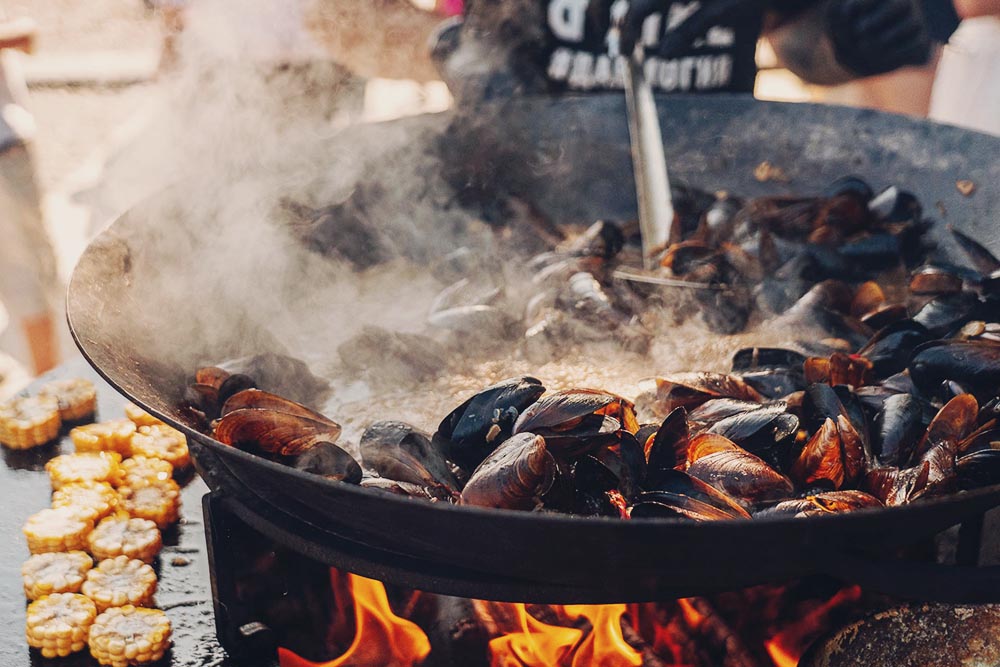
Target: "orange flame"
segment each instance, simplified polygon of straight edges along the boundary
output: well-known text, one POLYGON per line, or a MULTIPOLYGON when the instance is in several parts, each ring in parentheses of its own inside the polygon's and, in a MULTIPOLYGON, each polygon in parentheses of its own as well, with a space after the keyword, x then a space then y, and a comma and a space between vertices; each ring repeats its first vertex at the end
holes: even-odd
POLYGON ((847 607, 861 600, 862 592, 859 586, 850 586, 843 589, 831 598, 804 614, 798 622, 785 628, 765 643, 765 647, 776 667, 796 667, 806 649, 829 625, 831 617, 840 609, 847 607))
POLYGON ((621 629, 621 620, 626 611, 625 605, 570 605, 562 608, 570 618, 586 617, 593 629, 586 637, 581 629, 544 624, 527 613, 524 603, 513 605, 522 630, 490 641, 491 667, 551 667, 557 665, 568 665, 572 667, 638 667, 642 665, 642 656, 625 641, 621 629))
POLYGON ((307 660, 284 648, 278 649, 280 667, 415 667, 421 664, 430 652, 430 642, 422 630, 415 624, 394 614, 390 607, 385 589, 382 583, 351 574, 349 578, 349 588, 352 594, 357 630, 352 644, 342 656, 330 661, 318 663, 307 660))

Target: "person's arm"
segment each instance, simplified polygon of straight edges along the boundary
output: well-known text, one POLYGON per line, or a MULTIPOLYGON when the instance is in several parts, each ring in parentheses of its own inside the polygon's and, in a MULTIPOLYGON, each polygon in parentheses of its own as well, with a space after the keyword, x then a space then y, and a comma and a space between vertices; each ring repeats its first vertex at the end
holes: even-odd
POLYGON ((344 2, 340 0, 317 0, 307 22, 311 30, 336 61, 361 76, 424 80, 435 80, 440 78, 430 58, 430 37, 442 20, 441 16, 418 9, 408 0, 366 0, 358 2, 344 2))
POLYGON ((995 15, 1000 15, 1000 0, 954 0, 954 4, 956 11, 962 19, 980 16, 995 15))
POLYGON ((770 16, 768 37, 781 63, 807 82, 825 85, 833 85, 857 78, 886 73, 905 66, 925 64, 930 57, 931 45, 920 7, 912 0, 823 0, 809 3, 809 7, 790 16, 770 16))

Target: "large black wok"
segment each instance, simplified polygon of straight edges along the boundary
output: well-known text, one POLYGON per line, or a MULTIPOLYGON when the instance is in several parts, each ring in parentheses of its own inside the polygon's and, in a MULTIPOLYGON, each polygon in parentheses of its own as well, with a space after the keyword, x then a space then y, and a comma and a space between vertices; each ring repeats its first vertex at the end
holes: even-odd
MULTIPOLYGON (((209 486, 229 498, 235 511, 257 528, 310 555, 364 575, 445 593, 510 600, 569 602, 635 601, 687 595, 824 572, 895 594, 939 599, 1000 601, 1000 573, 996 569, 948 568, 892 560, 899 547, 918 541, 1000 504, 1000 486, 902 507, 803 520, 783 519, 695 524, 649 520, 623 521, 447 506, 407 500, 301 473, 222 445, 190 428, 177 408, 186 379, 198 363, 256 352, 260 338, 234 322, 190 305, 186 295, 212 286, 185 284, 186 253, 158 247, 166 222, 152 204, 130 211, 97 238, 77 265, 69 290, 68 317, 79 347, 98 371, 132 400, 186 432, 198 467, 209 486)), ((708 189, 726 189, 743 194, 814 192, 838 176, 854 173, 881 187, 894 183, 916 192, 935 215, 1000 251, 996 214, 1000 209, 1000 139, 899 116, 824 106, 762 103, 745 98, 673 98, 659 100, 672 178, 708 189), (752 171, 764 159, 785 170, 790 181, 758 183, 752 171), (973 196, 963 196, 955 186, 960 178, 977 183, 973 196)), ((448 131, 441 145, 451 161, 478 154, 486 168, 470 172, 468 182, 524 198, 557 221, 578 222, 634 216, 634 195, 623 99, 612 95, 604 97, 516 100, 478 112, 475 130, 455 124, 450 114, 399 121, 420 130, 448 131)), ((191 244, 215 242, 211 227, 192 233, 191 244)), ((372 173, 391 186, 393 163, 372 173)))

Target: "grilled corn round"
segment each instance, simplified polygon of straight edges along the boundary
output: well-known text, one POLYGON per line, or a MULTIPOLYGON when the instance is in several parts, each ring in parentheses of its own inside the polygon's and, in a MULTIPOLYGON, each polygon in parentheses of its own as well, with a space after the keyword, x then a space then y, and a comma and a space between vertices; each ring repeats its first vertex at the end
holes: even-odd
POLYGON ((39 396, 50 396, 58 400, 58 408, 61 419, 65 422, 78 421, 91 416, 95 413, 97 404, 97 394, 95 384, 85 379, 78 378, 50 382, 43 385, 39 391, 39 396))
POLYGON ((58 436, 62 421, 59 415, 59 405, 56 398, 49 396, 36 396, 34 397, 16 397, 0 405, 0 443, 12 449, 27 449, 47 443, 58 436))
POLYGON ((137 433, 132 437, 132 451, 134 455, 163 459, 178 469, 186 468, 191 463, 186 439, 183 433, 166 425, 140 426, 137 433))
POLYGON ((170 644, 171 624, 165 613, 159 610, 140 608, 129 605, 120 607, 111 608, 99 615, 91 627, 89 638, 90 653, 100 664, 112 667, 124 667, 152 662, 161 659, 170 644))
POLYGON ((96 522, 111 514, 118 508, 120 499, 117 491, 109 483, 88 481, 67 484, 54 491, 52 497, 52 508, 69 507, 96 522))
POLYGON ((131 559, 124 555, 102 561, 87 573, 86 580, 82 585, 81 592, 95 603, 99 611, 128 604, 143 607, 151 602, 157 586, 157 577, 151 566, 139 560, 131 559))
POLYGON ((116 452, 126 457, 131 455, 131 441, 137 427, 132 421, 124 419, 84 425, 73 428, 69 433, 77 453, 86 453, 104 451, 116 452))
POLYGON ((34 554, 63 551, 85 550, 87 546, 87 539, 94 526, 93 520, 69 507, 61 507, 42 510, 29 517, 25 523, 23 529, 30 552, 34 554))
POLYGON ((102 520, 90 534, 88 539, 89 551, 98 561, 123 555, 149 563, 153 560, 162 548, 162 537, 155 523, 149 520, 137 518, 128 518, 112 516, 102 520))
POLYGON ((36 600, 44 596, 59 593, 78 593, 93 563, 91 557, 83 551, 72 551, 68 552, 50 552, 31 556, 23 565, 21 570, 26 598, 36 600))
POLYGON ((121 486, 137 486, 150 483, 171 480, 173 473, 173 466, 168 462, 161 459, 142 456, 135 456, 124 461, 121 465, 122 475, 121 486))
POLYGON ((163 481, 147 482, 134 486, 122 486, 119 490, 123 503, 123 508, 130 516, 154 521, 159 529, 163 530, 178 521, 180 508, 180 487, 171 479, 163 481))
POLYGON ((162 425, 165 423, 156 417, 148 413, 141 408, 130 402, 125 405, 124 411, 127 418, 133 422, 137 427, 144 426, 162 425))
POLYGON ((87 647, 88 635, 97 613, 94 603, 83 595, 68 593, 58 593, 45 596, 31 603, 27 609, 26 632, 28 644, 32 647, 40 649, 43 656, 47 658, 64 657, 87 647))
POLYGON ((45 467, 50 477, 53 489, 58 489, 67 484, 91 481, 114 484, 118 482, 120 475, 121 455, 116 452, 96 452, 57 456, 49 461, 45 467))

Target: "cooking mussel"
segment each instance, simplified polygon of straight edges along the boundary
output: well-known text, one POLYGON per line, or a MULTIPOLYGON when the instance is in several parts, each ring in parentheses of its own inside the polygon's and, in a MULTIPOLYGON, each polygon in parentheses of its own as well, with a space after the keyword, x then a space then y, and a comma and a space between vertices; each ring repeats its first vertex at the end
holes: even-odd
POLYGON ((214 437, 222 443, 243 449, 279 456, 293 456, 298 455, 320 442, 335 442, 341 433, 341 427, 330 419, 299 404, 269 393, 256 390, 246 390, 231 397, 233 408, 214 424, 214 437))
POLYGON ((511 435, 515 422, 521 413, 545 392, 545 388, 537 378, 525 376, 506 380, 493 385, 474 395, 457 407, 442 420, 434 436, 434 442, 439 445, 449 459, 470 471, 474 470, 499 444, 511 435))
POLYGON ((708 433, 695 436, 691 441, 688 452, 689 465, 687 471, 692 476, 710 485, 732 497, 745 507, 751 507, 762 502, 789 497, 794 489, 789 479, 769 466, 763 460, 744 450, 723 436, 708 433))
POLYGON ((681 406, 690 410, 712 399, 721 398, 729 398, 760 403, 764 399, 759 393, 743 380, 735 376, 715 373, 680 373, 656 379, 656 392, 655 407, 664 415, 681 406))
POLYGON ((697 521, 704 521, 728 519, 749 519, 750 515, 737 501, 710 485, 682 471, 673 470, 658 476, 656 483, 638 495, 629 509, 629 517, 634 518, 651 518, 658 517, 687 519, 697 521))
POLYGON ((945 380, 956 380, 981 401, 986 402, 997 395, 1000 384, 1000 343, 980 341, 943 340, 928 343, 917 348, 908 366, 913 381, 924 395, 933 396, 945 380))
POLYGON ((847 490, 828 492, 806 496, 805 498, 786 500, 757 513, 756 517, 784 516, 804 517, 849 512, 869 508, 882 507, 883 503, 873 496, 858 490, 847 490))
POLYGON ((531 433, 519 433, 505 441, 476 468, 461 493, 461 504, 508 509, 529 510, 539 508, 542 504, 542 497, 551 487, 555 473, 555 461, 547 450, 545 438, 531 433))
POLYGON ((457 494, 458 482, 444 457, 426 434, 403 422, 386 420, 373 423, 363 433, 359 445, 362 461, 366 467, 386 479, 442 489, 457 494))
POLYGON ((543 397, 523 411, 514 425, 514 433, 531 432, 543 436, 553 452, 564 457, 574 456, 618 441, 622 429, 634 434, 639 428, 634 406, 631 402, 619 396, 604 391, 589 389, 573 389, 551 393, 543 397))

